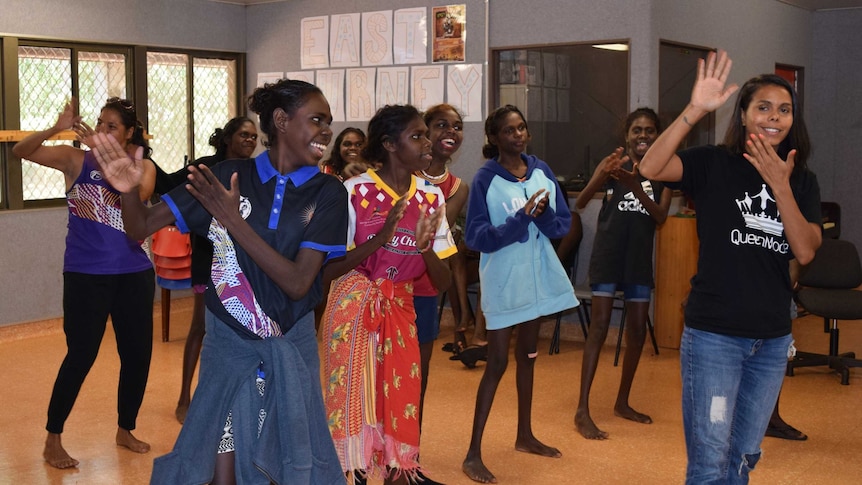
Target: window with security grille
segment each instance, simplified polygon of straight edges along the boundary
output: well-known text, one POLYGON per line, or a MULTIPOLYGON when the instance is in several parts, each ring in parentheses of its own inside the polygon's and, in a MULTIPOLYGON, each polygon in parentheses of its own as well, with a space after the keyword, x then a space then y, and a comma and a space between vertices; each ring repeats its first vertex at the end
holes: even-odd
MULTIPOLYGON (((27 132, 45 130, 52 127, 68 102, 76 99, 78 112, 86 123, 95 128, 101 109, 108 98, 116 97, 133 100, 140 120, 144 125, 153 151, 152 157, 168 173, 183 167, 185 161, 213 154, 216 148, 209 146, 209 139, 216 128, 223 127, 232 117, 245 113, 240 101, 244 63, 243 54, 179 49, 166 52, 139 47, 118 45, 98 45, 61 41, 16 39, 17 56, 0 57, 0 83, 6 83, 1 74, 11 72, 18 76, 18 99, 4 99, 2 111, 19 114, 18 124, 9 123, 2 128, 27 132), (145 72, 136 71, 135 54, 146 55, 147 67, 145 72)), ((54 206, 63 202, 66 189, 63 173, 28 160, 0 159, 0 209, 54 206)), ((75 144, 73 132, 65 132, 44 145, 75 144)), ((0 36, 0 45, 7 38, 0 36)))
POLYGON ((215 148, 208 145, 208 139, 215 129, 224 126, 229 119, 237 115, 237 83, 236 60, 201 57, 180 53, 148 52, 148 103, 150 132, 152 136, 153 159, 168 173, 181 169, 187 161, 215 153, 215 148))
MULTIPOLYGON (((71 48, 33 46, 21 45, 18 50, 20 130, 37 131, 48 129, 54 125, 58 116, 73 96, 77 99, 79 112, 85 122, 94 127, 100 110, 109 96, 126 97, 126 55, 121 53, 101 52, 71 48), (77 86, 73 86, 73 72, 77 73, 77 86)), ((57 170, 39 165, 22 159, 22 194, 25 201, 64 198, 66 189, 63 174, 57 170)), ((47 141, 45 145, 71 144, 71 141, 47 141)))

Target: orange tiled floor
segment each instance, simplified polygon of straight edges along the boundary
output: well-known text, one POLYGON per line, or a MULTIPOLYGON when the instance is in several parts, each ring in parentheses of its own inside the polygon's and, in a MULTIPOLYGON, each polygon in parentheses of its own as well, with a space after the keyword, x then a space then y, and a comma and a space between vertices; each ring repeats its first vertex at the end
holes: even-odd
MULTIPOLYGON (((190 315, 190 299, 174 300, 171 342, 160 343, 159 312, 156 307, 156 335, 151 376, 136 435, 152 444, 152 453, 141 456, 115 446, 117 358, 111 331, 106 334, 102 351, 84 387, 62 437, 69 452, 82 463, 77 469, 62 471, 46 466, 41 457, 46 409, 53 380, 65 349, 59 323, 49 323, 13 331, 0 329, 0 384, 3 405, 0 423, 4 438, 0 443, 0 484, 147 484, 153 458, 169 451, 180 428, 173 415, 179 387, 181 354, 190 315)), ((561 459, 542 458, 513 451, 516 414, 513 367, 503 378, 487 428, 483 451, 485 462, 503 484, 665 484, 682 482, 685 460, 679 401, 678 352, 664 348, 657 357, 646 347, 632 393, 632 406, 652 416, 654 425, 640 425, 614 417, 612 407, 619 379, 619 368, 612 367, 613 349, 608 345, 602 356, 591 399, 593 419, 612 436, 607 442, 585 441, 573 428, 573 413, 577 398, 582 342, 564 340, 560 355, 547 355, 548 340, 541 341, 533 408, 535 435, 564 452, 561 459)), ((791 442, 767 438, 763 446, 765 454, 751 478, 753 484, 858 484, 862 475, 862 368, 852 371, 851 386, 840 386, 837 377, 820 368, 797 370, 797 376, 786 380, 781 404, 784 417, 810 435, 808 442, 791 442)), ((438 349, 451 338, 451 325, 444 322, 440 343, 435 351, 426 404, 422 458, 432 478, 450 484, 472 484, 459 469, 468 444, 476 389, 482 368, 469 370, 438 349)), ((796 321, 797 347, 822 352, 828 345, 828 336, 822 332, 822 323, 812 316, 796 321)), ((842 322, 841 350, 862 349, 862 322, 842 322)))

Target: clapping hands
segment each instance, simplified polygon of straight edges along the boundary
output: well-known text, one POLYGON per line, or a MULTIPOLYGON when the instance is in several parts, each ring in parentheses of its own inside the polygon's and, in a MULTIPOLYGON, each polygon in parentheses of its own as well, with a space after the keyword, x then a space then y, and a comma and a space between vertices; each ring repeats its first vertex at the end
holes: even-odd
POLYGON ((115 138, 109 134, 92 132, 88 137, 88 144, 91 148, 106 180, 117 190, 121 192, 130 192, 141 184, 145 171, 143 159, 143 147, 137 146, 134 155, 130 156, 115 138))

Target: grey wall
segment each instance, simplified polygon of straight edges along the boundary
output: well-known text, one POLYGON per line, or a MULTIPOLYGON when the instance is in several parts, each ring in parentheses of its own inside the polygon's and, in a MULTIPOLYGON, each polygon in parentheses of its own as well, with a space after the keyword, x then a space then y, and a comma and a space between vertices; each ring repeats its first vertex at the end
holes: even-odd
MULTIPOLYGON (((490 0, 490 42, 485 46, 485 1, 469 0, 467 4, 467 63, 484 63, 487 49, 614 39, 631 39, 629 107, 658 104, 658 47, 660 40, 728 50, 734 61, 732 81, 739 83, 756 74, 772 71, 776 62, 804 66, 806 74, 806 112, 815 152, 810 165, 819 175, 824 200, 838 201, 843 211, 842 237, 862 246, 862 230, 851 223, 860 221, 860 204, 853 204, 852 191, 862 183, 855 142, 862 138, 862 97, 858 88, 862 74, 862 31, 862 9, 812 13, 776 1, 760 0, 605 0, 601 2, 582 0, 490 0)), ((248 54, 248 84, 255 86, 257 72, 299 70, 299 22, 301 17, 441 4, 428 1, 364 0, 337 2, 290 1, 244 7, 201 0, 110 1, 106 0, 31 0, 24 9, 17 0, 0 0, 0 32, 25 36, 244 51, 248 54)), ((65 210, 52 209, 42 211, 0 212, 0 295, 0 325, 60 316, 62 248, 65 231, 65 210)), ((482 124, 469 123, 465 131, 466 139, 453 170, 469 180, 481 162, 482 124)), ((719 132, 725 128, 730 111, 727 107, 717 113, 719 132)), ((585 213, 584 225, 594 224, 594 218, 585 213)))
MULTIPOLYGON (((244 52, 246 37, 245 7, 199 0, 33 0, 26 2, 19 0, 0 0, 0 33, 25 38, 39 38, 131 44, 164 47, 179 47, 244 52)), ((0 211, 0 294, 0 325, 60 317, 62 313, 62 268, 66 229, 66 208, 53 208, 40 210, 0 211)))
POLYGON ((210 50, 245 51, 246 24, 245 19, 246 8, 242 6, 201 0, 0 0, 0 33, 28 37, 83 41, 99 41, 103 42, 166 47, 200 48, 210 50))
MULTIPOLYGON (((365 0, 334 2, 324 2, 305 0, 291 0, 287 2, 271 3, 250 7, 248 14, 248 86, 257 86, 257 72, 288 71, 297 71, 301 69, 300 58, 300 21, 304 17, 418 7, 431 7, 445 5, 446 1, 416 0, 408 2, 401 0, 365 0)), ((485 2, 478 0, 461 0, 454 3, 465 4, 467 18, 465 63, 482 64, 486 62, 485 33, 485 2)), ((481 155, 481 147, 484 142, 483 122, 465 123, 463 144, 453 162, 453 172, 465 178, 468 183, 484 160, 481 155)), ((336 134, 348 126, 356 126, 365 130, 368 123, 334 123, 333 130, 336 134)), ((487 83, 487 68, 484 76, 487 83)), ((431 58, 429 45, 429 64, 431 58)))
POLYGON ((862 139, 862 51, 862 9, 818 13, 814 15, 812 43, 812 49, 816 54, 807 73, 809 89, 806 100, 807 123, 814 143, 814 153, 811 165, 818 175, 823 201, 837 201, 841 206, 842 218, 841 238, 852 241, 862 252, 862 228, 858 225, 862 220, 862 205, 856 197, 862 182, 862 158, 858 145, 862 139))

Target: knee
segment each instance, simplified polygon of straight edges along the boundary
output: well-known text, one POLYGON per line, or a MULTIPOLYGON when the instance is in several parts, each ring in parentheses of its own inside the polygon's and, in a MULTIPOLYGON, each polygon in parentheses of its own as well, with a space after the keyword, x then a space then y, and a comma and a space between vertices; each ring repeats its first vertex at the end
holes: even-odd
POLYGON ((491 377, 499 380, 504 373, 507 367, 508 363, 508 359, 504 357, 500 359, 494 359, 490 358, 488 359, 485 372, 491 377))
POLYGON ((761 456, 761 452, 760 451, 750 454, 743 454, 739 467, 737 471, 740 477, 747 477, 750 472, 754 469, 761 456))
POLYGON ((538 351, 534 349, 532 351, 522 352, 517 354, 516 359, 518 366, 534 366, 536 360, 538 355, 538 351))

